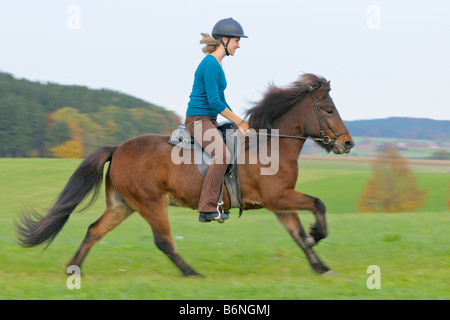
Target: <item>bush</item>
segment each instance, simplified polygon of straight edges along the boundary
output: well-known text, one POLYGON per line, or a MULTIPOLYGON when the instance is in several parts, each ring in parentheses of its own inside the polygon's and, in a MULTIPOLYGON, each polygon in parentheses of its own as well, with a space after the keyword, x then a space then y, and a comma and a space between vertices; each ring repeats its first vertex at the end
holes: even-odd
POLYGON ((368 181, 365 191, 360 197, 357 207, 357 210, 361 212, 392 212, 411 211, 424 205, 426 191, 418 189, 415 177, 410 170, 405 159, 400 156, 397 148, 393 145, 386 145, 380 153, 373 165, 373 178, 368 181))

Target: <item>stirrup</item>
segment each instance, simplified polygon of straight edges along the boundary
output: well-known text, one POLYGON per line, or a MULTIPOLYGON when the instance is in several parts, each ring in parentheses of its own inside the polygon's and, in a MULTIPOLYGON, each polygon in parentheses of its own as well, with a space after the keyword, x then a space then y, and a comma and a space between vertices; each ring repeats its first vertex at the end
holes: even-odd
POLYGON ((221 219, 222 215, 224 212, 223 206, 224 202, 223 201, 219 201, 221 202, 218 202, 217 208, 218 216, 213 219, 218 220, 218 222, 220 222, 222 221, 223 224, 223 220, 221 219))
POLYGON ((199 215, 199 221, 202 222, 207 222, 216 221, 220 223, 224 223, 229 217, 230 212, 228 210, 223 212, 222 211, 220 219, 217 219, 217 213, 215 212, 200 212, 199 215))

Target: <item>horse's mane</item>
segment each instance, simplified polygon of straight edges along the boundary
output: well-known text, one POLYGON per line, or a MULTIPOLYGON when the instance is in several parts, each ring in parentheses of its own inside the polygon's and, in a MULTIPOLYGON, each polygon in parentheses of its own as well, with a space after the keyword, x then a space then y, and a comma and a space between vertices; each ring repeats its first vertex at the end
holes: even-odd
POLYGON ((300 76, 298 80, 294 82, 289 86, 285 88, 281 88, 271 84, 261 100, 253 107, 246 112, 246 117, 250 127, 256 129, 272 129, 277 127, 278 120, 289 110, 295 105, 305 98, 308 92, 312 89, 314 90, 327 83, 326 79, 320 76, 308 73, 305 73, 300 76))

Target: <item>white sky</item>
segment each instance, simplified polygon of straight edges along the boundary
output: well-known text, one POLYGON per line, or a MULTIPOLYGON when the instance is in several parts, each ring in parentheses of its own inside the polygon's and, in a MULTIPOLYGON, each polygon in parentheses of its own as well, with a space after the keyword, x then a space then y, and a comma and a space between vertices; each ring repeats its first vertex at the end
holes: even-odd
POLYGON ((241 40, 241 47, 234 57, 224 58, 224 69, 229 83, 225 94, 231 107, 240 116, 259 99, 270 82, 283 86, 288 85, 304 72, 316 73, 330 80, 333 88, 331 94, 344 120, 380 118, 395 116, 422 117, 450 121, 450 103, 447 95, 450 90, 450 1, 444 0, 415 1, 391 0, 323 0, 319 1, 283 0, 230 0, 224 1, 202 0, 26 0, 0 0, 0 70, 20 78, 111 89, 126 93, 175 111, 179 116, 184 117, 196 67, 204 56, 199 43, 201 32, 211 32, 213 26, 219 19, 232 17, 240 22, 249 38, 241 40), (79 9, 79 15, 69 9, 73 5, 79 9))

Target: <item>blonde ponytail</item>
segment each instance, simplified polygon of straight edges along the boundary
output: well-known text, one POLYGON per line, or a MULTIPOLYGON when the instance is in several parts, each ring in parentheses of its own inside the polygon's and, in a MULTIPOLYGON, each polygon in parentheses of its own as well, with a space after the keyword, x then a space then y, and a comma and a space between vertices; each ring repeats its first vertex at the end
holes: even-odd
POLYGON ((221 43, 220 40, 214 38, 210 35, 206 33, 201 33, 202 37, 202 38, 200 41, 201 44, 205 44, 205 45, 202 49, 203 53, 207 54, 211 54, 213 52, 219 47, 221 43))

